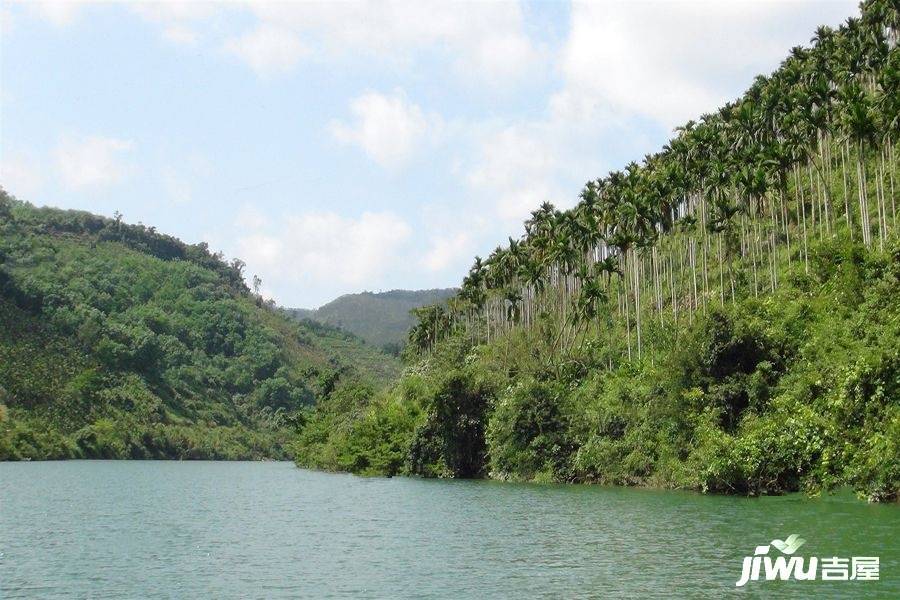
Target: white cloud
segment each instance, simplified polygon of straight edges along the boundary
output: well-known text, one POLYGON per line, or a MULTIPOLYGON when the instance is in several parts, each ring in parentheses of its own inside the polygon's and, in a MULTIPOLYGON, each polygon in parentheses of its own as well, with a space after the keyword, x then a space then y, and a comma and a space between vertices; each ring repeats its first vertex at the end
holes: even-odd
MULTIPOLYGON (((361 56, 367 61, 410 68, 433 57, 447 64, 456 76, 465 81, 493 87, 534 79, 537 69, 549 63, 547 49, 527 36, 522 9, 518 2, 458 2, 397 0, 388 2, 363 0, 344 2, 216 2, 166 1, 128 3, 128 7, 141 18, 156 25, 165 40, 177 44, 194 46, 205 40, 212 41, 265 77, 291 72, 302 59, 312 58, 321 62, 340 60, 358 61, 361 56), (253 20, 248 29, 236 34, 228 33, 234 28, 223 24, 223 15, 236 15, 247 12, 253 20)), ((31 4, 33 13, 59 27, 71 25, 86 2, 71 0, 60 2, 35 2, 31 4)))
POLYGON ((129 3, 129 7, 139 15, 149 20, 167 24, 178 22, 196 21, 212 17, 219 8, 214 2, 165 0, 159 0, 152 2, 129 3))
MULTIPOLYGON (((338 3, 296 2, 262 2, 248 5, 258 21, 257 29, 251 35, 257 45, 270 44, 295 48, 313 48, 317 58, 357 58, 361 56, 396 65, 410 65, 428 53, 439 55, 450 62, 458 76, 495 85, 518 80, 534 72, 536 63, 542 59, 543 51, 525 34, 522 11, 518 3, 508 2, 491 3, 422 1, 359 1, 338 3)), ((298 51, 291 53, 293 61, 276 61, 282 72, 291 69, 304 54, 298 51)), ((240 55, 257 71, 264 62, 259 56, 248 52, 240 55)), ((226 41, 226 47, 231 48, 246 36, 226 41)))
POLYGON ((404 165, 427 138, 433 138, 438 135, 441 125, 440 117, 434 116, 426 116, 419 106, 409 101, 401 90, 397 90, 391 95, 384 95, 377 92, 368 92, 352 101, 349 108, 355 118, 352 124, 336 121, 331 123, 331 134, 341 143, 358 146, 374 161, 384 168, 393 169, 404 165))
POLYGON ((432 236, 430 247, 424 255, 421 261, 422 266, 428 271, 433 272, 443 271, 456 264, 469 259, 473 252, 473 241, 467 232, 461 232, 447 236, 438 235, 432 236))
POLYGON ((34 200, 33 196, 40 188, 42 184, 42 178, 34 163, 22 155, 9 155, 0 160, 0 184, 9 193, 25 200, 34 200))
POLYGON ((70 188, 100 187, 118 183, 125 179, 133 169, 124 159, 123 155, 132 150, 134 145, 132 141, 99 136, 74 137, 70 136, 62 136, 56 148, 55 155, 59 174, 64 184, 70 188))
POLYGON ((497 217, 508 221, 520 222, 533 210, 546 200, 558 205, 569 196, 560 189, 558 174, 561 164, 560 146, 554 138, 559 134, 542 124, 519 124, 509 126, 499 131, 489 131, 484 133, 478 143, 477 157, 466 178, 469 185, 493 200, 497 217))
POLYGON ((292 70, 303 56, 307 55, 309 51, 294 33, 280 26, 269 24, 263 24, 254 30, 239 37, 228 40, 225 46, 226 50, 240 58, 258 73, 263 76, 268 76, 292 70))
POLYGON ((304 286, 310 295, 344 287, 348 289, 375 288, 386 272, 402 262, 399 253, 411 234, 411 227, 396 215, 386 212, 365 212, 355 218, 344 217, 332 212, 316 212, 289 216, 280 220, 274 228, 266 228, 263 219, 253 224, 264 226, 239 238, 237 246, 238 255, 248 263, 248 272, 258 273, 272 289, 285 289, 299 284, 304 286))
POLYGON ((258 233, 243 237, 238 240, 239 251, 244 260, 255 266, 259 266, 263 271, 277 269, 280 260, 285 259, 286 255, 283 239, 262 233, 258 233))
POLYGON ((845 16, 854 12, 852 1, 817 3, 740 1, 656 2, 603 2, 577 3, 572 6, 570 31, 559 64, 566 83, 550 102, 557 113, 573 119, 589 119, 630 116, 650 118, 668 129, 715 109, 747 88, 755 74, 773 69, 793 45, 807 42, 820 19, 837 23, 845 16))
POLYGON ((31 2, 28 4, 34 14, 48 21, 56 27, 65 27, 73 23, 78 14, 85 3, 77 0, 65 0, 61 1, 47 1, 31 2))
POLYGON ((138 15, 145 20, 160 26, 163 39, 175 44, 191 46, 198 44, 202 36, 201 31, 204 27, 204 23, 210 21, 223 6, 212 2, 170 0, 165 1, 129 3, 129 7, 138 15))
POLYGON ((535 47, 530 40, 518 31, 507 31, 481 37, 477 42, 461 56, 456 65, 460 72, 472 71, 478 73, 483 81, 493 84, 511 79, 516 80, 529 73, 533 74, 538 72, 544 61, 543 50, 535 47))

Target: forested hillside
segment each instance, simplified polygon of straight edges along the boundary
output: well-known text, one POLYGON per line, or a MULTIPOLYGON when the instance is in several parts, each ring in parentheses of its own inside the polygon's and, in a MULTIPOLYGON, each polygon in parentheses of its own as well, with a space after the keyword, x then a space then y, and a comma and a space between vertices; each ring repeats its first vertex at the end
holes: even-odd
POLYGON ((297 323, 249 292, 243 281, 241 261, 226 263, 202 244, 191 246, 146 227, 81 212, 32 207, 0 191, 0 459, 89 457, 132 458, 278 458, 310 405, 342 386, 362 381, 376 390, 396 375, 397 365, 391 358, 364 345, 350 335, 322 325, 297 323))
POLYGON ((413 290, 394 290, 379 293, 367 292, 344 295, 314 310, 302 309, 286 309, 298 318, 307 318, 343 329, 356 335, 375 346, 397 354, 405 342, 407 333, 415 322, 412 311, 423 306, 441 303, 455 294, 459 290, 451 289, 413 290))
POLYGON ((546 203, 526 222, 523 235, 475 262, 450 304, 421 309, 419 322, 410 333, 411 363, 400 384, 388 394, 349 392, 320 405, 295 448, 298 464, 363 472, 665 486, 716 492, 760 494, 850 485, 872 500, 897 499, 900 482, 900 249, 897 234, 898 165, 897 141, 900 136, 900 13, 895 2, 868 0, 840 29, 818 28, 808 47, 794 47, 774 74, 758 76, 742 97, 681 127, 662 150, 586 184, 576 207, 563 212, 546 203))

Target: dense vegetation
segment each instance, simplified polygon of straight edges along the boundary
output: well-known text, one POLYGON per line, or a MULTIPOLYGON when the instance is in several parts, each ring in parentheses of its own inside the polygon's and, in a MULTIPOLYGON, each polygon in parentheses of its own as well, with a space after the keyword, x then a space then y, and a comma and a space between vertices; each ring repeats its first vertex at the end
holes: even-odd
POLYGON ((133 458, 259 458, 284 456, 284 446, 304 419, 304 412, 315 400, 359 379, 376 388, 397 375, 394 361, 350 335, 316 323, 296 323, 250 292, 244 285, 240 260, 227 264, 203 245, 188 245, 146 227, 80 212, 33 207, 0 191, 0 459, 34 459, 80 457, 133 458))
POLYGON ((410 290, 393 290, 379 293, 367 292, 344 295, 314 310, 302 309, 286 309, 296 318, 306 318, 337 327, 361 337, 365 341, 390 353, 396 355, 405 343, 408 331, 416 322, 410 311, 428 305, 438 304, 455 295, 458 290, 452 289, 410 290))
POLYGON ((407 372, 393 391, 378 393, 358 387, 320 403, 294 448, 298 464, 368 473, 654 485, 722 492, 759 494, 850 485, 873 500, 897 499, 900 483, 900 247, 896 234, 897 140, 900 135, 900 13, 895 2, 867 0, 861 14, 838 29, 819 28, 810 47, 795 47, 775 74, 759 77, 740 99, 679 129, 664 150, 586 185, 576 208, 563 212, 545 204, 526 222, 524 235, 475 263, 450 303, 418 309, 419 323, 410 331, 407 372))

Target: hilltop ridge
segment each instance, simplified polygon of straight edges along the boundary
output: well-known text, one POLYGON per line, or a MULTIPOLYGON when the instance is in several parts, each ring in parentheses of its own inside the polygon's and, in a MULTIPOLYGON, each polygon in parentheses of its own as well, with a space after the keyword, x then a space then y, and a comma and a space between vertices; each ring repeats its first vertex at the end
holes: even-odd
POLYGON ((343 295, 323 305, 317 309, 307 309, 291 308, 286 310, 297 318, 306 318, 340 328, 358 336, 370 344, 396 353, 406 341, 407 333, 415 321, 410 311, 423 306, 443 302, 457 292, 457 288, 413 290, 398 289, 382 292, 364 292, 343 295))
POLYGON ((246 288, 239 259, 227 263, 203 244, 190 245, 146 227, 82 212, 32 206, 0 192, 0 459, 88 457, 133 458, 271 458, 284 456, 285 445, 311 405, 348 383, 382 387, 400 372, 396 360, 330 326, 292 321, 246 288))

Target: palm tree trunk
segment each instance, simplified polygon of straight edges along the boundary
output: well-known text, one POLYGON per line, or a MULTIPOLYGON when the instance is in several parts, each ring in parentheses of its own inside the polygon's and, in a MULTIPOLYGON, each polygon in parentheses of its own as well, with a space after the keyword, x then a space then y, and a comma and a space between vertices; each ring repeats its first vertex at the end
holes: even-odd
POLYGON ((708 244, 707 221, 707 206, 706 197, 704 194, 701 198, 701 229, 702 258, 703 288, 704 292, 703 301, 703 307, 705 312, 707 305, 707 301, 709 293, 708 266, 708 244))
POLYGON ((673 312, 673 319, 675 323, 676 333, 678 326, 678 302, 676 289, 674 257, 670 256, 667 256, 667 262, 669 273, 669 283, 671 298, 671 304, 673 312))
POLYGON ((895 176, 896 163, 894 156, 894 151, 890 135, 888 135, 886 139, 885 146, 888 156, 891 199, 892 221, 892 227, 896 229, 896 209, 895 176))
POLYGON ((887 168, 884 158, 884 145, 879 149, 878 156, 878 178, 877 185, 879 192, 881 207, 881 248, 884 249, 884 243, 887 239, 888 229, 887 206, 887 198, 885 198, 886 191, 884 183, 885 175, 887 168))
POLYGON ((845 148, 849 155, 849 139, 841 146, 842 177, 843 181, 843 195, 845 210, 845 216, 851 241, 853 238, 853 230, 852 219, 849 204, 848 177, 845 153, 845 148))
POLYGON ((699 304, 698 297, 697 270, 695 254, 695 240, 690 236, 689 241, 690 254, 689 256, 692 281, 692 301, 690 306, 692 315, 696 310, 699 304))
POLYGON ((805 200, 800 179, 799 168, 795 166, 795 193, 798 197, 798 203, 801 211, 802 219, 803 247, 803 253, 804 259, 805 271, 807 274, 809 270, 808 259, 808 242, 807 223, 805 205, 805 200))
POLYGON ((778 192, 780 209, 782 217, 782 227, 787 249, 788 264, 790 265, 792 260, 791 252, 790 227, 787 208, 786 193, 786 187, 785 175, 783 172, 779 172, 779 179, 780 179, 778 192))
POLYGON ((769 240, 771 261, 771 275, 770 280, 773 293, 777 287, 777 271, 776 242, 777 224, 774 200, 770 194, 768 194, 769 204, 769 209, 772 217, 769 240))
POLYGON ((866 187, 865 174, 865 169, 863 153, 863 145, 860 141, 857 145, 857 173, 858 195, 861 219, 861 224, 864 244, 867 248, 871 243, 871 231, 869 225, 869 216, 866 187))
POLYGON ((717 253, 719 277, 720 293, 720 307, 724 307, 724 277, 723 258, 722 254, 723 250, 722 237, 723 233, 719 232, 717 236, 717 253))
POLYGON ((818 181, 814 176, 811 163, 811 161, 807 163, 807 173, 809 178, 811 202, 810 203, 811 229, 816 232, 817 224, 821 222, 821 210, 819 206, 820 198, 820 191, 817 186, 818 181))
POLYGON ((642 353, 641 326, 641 303, 640 280, 640 275, 638 262, 636 251, 633 251, 633 258, 632 262, 634 270, 635 304, 635 314, 637 341, 637 349, 638 359, 640 360, 642 353))
POLYGON ((624 295, 626 323, 627 338, 628 358, 630 362, 632 355, 631 330, 630 312, 628 299, 629 295, 628 269, 627 250, 622 253, 622 270, 624 282, 624 295))
POLYGON ((831 232, 830 197, 830 185, 829 170, 826 164, 826 153, 823 138, 823 133, 820 132, 818 139, 821 167, 816 169, 821 185, 823 192, 824 219, 826 231, 829 235, 831 232))

